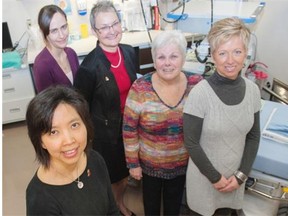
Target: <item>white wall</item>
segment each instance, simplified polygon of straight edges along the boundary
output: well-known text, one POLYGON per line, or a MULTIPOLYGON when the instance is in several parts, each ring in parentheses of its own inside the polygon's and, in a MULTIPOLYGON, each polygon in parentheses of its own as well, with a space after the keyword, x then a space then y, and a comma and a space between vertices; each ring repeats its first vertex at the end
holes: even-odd
POLYGON ((3 0, 2 3, 2 19, 3 23, 4 21, 8 22, 9 29, 12 41, 12 43, 14 43, 20 39, 21 35, 25 32, 26 28, 26 20, 31 16, 27 13, 29 12, 24 8, 23 1, 9 0, 3 0))
MULTIPOLYGON (((39 10, 45 5, 54 4, 54 0, 3 0, 2 5, 3 15, 2 20, 8 22, 10 32, 13 44, 14 43, 19 40, 21 36, 27 29, 27 25, 26 23, 27 19, 31 19, 32 25, 37 25, 37 21, 39 10)), ((80 31, 80 24, 85 23, 89 24, 89 9, 91 9, 92 5, 98 1, 96 0, 87 0, 87 7, 88 13, 83 16, 78 15, 77 11, 76 0, 70 0, 71 4, 72 14, 67 16, 68 22, 70 27, 72 31, 80 31)))
MULTIPOLYGON (((12 41, 13 44, 20 39, 22 35, 27 29, 27 19, 31 20, 32 24, 38 27, 37 20, 40 9, 44 6, 50 4, 54 4, 54 0, 2 0, 2 20, 8 22, 8 24, 12 41)), ((80 30, 80 24, 84 23, 88 24, 89 28, 89 34, 91 34, 90 24, 89 23, 89 19, 90 11, 92 7, 98 0, 86 0, 87 6, 87 15, 82 16, 77 13, 77 3, 76 5, 77 0, 70 0, 71 4, 72 13, 67 15, 69 25, 70 33, 79 32, 80 30)), ((123 0, 113 0, 115 6, 120 4, 123 0)), ((22 46, 26 45, 23 37, 22 46)), ((139 0, 132 0, 137 1, 139 0)))
MULTIPOLYGON (((269 72, 272 76, 278 78, 288 85, 288 71, 287 67, 288 59, 288 26, 287 22, 288 18, 288 0, 265 0, 266 5, 257 25, 255 33, 256 33, 258 39, 257 60, 267 64, 269 68, 269 72)), ((38 13, 41 7, 47 4, 53 4, 55 0, 3 0, 2 2, 3 20, 8 22, 13 43, 20 39, 21 36, 26 29, 26 20, 31 19, 32 23, 36 24, 38 13)), ((79 31, 79 27, 81 23, 89 23, 89 10, 97 0, 87 0, 87 6, 88 12, 84 17, 77 14, 76 0, 70 0, 72 7, 72 15, 68 15, 67 17, 73 31, 79 31)))
POLYGON ((288 85, 288 20, 288 0, 266 0, 266 5, 259 23, 258 24, 255 32, 258 40, 257 57, 258 60, 264 63, 268 66, 268 72, 274 77, 279 79, 288 85))

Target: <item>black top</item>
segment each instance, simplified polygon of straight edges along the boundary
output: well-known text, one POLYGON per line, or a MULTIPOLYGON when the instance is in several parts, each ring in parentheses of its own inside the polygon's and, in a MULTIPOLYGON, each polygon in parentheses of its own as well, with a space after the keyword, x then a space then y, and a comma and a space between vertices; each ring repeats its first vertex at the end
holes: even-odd
MULTIPOLYGON (((111 64, 99 44, 97 43, 96 48, 89 53, 85 58, 78 69, 76 77, 74 81, 74 87, 80 91, 84 96, 89 104, 90 108, 91 117, 94 124, 94 131, 95 133, 93 149, 103 153, 101 143, 109 143, 111 144, 110 148, 118 144, 120 133, 122 126, 122 117, 120 103, 120 93, 114 75, 110 70, 111 64)), ((136 74, 138 68, 137 65, 137 56, 133 47, 125 44, 119 44, 119 47, 124 57, 124 63, 129 77, 132 84, 137 77, 136 74)))
MULTIPOLYGON (((103 50, 99 45, 99 41, 97 41, 97 46, 85 58, 78 69, 76 77, 74 81, 74 87, 82 93, 89 104, 91 117, 94 127, 94 136, 93 149, 99 152, 103 157, 106 162, 112 184, 121 180, 129 175, 129 171, 126 165, 123 141, 122 136, 122 116, 120 102, 120 92, 114 75, 110 69, 111 65, 103 50)), ((131 85, 137 77, 136 72, 138 71, 137 56, 133 47, 126 44, 119 44, 119 47, 124 58, 124 63, 131 85)))
MULTIPOLYGON (((185 128, 189 128, 189 134, 184 132, 185 139, 185 146, 189 149, 193 149, 193 151, 189 151, 189 155, 193 158, 193 162, 196 158, 197 162, 197 165, 202 174, 206 176, 211 183, 217 183, 221 178, 221 174, 215 169, 210 161, 200 146, 200 142, 199 144, 204 119, 202 118, 184 113, 183 121, 185 128)), ((207 81, 221 101, 227 105, 236 105, 240 103, 244 99, 246 87, 244 79, 239 75, 235 80, 231 80, 222 76, 216 72, 208 78, 207 81)), ((240 166, 238 170, 242 172, 248 176, 251 169, 258 150, 259 143, 260 137, 260 115, 259 111, 254 114, 254 124, 249 132, 246 137, 246 142, 240 166)))
POLYGON ((66 185, 51 185, 44 183, 38 178, 36 173, 28 185, 26 192, 26 203, 27 215, 42 215, 40 216, 49 215, 120 215, 113 196, 111 188, 111 184, 109 178, 105 163, 102 157, 95 151, 92 150, 87 157, 87 166, 84 172, 81 174, 80 179, 84 184, 84 188, 78 189, 76 181, 66 185))

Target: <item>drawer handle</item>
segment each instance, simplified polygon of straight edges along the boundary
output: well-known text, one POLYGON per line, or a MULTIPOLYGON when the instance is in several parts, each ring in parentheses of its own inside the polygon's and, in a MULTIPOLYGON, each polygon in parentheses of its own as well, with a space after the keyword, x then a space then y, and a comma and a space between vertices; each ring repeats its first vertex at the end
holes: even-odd
POLYGON ((2 78, 5 79, 10 79, 11 78, 11 74, 2 74, 2 78))
POLYGON ((8 89, 4 89, 4 93, 10 93, 15 92, 15 88, 6 88, 8 89))
POLYGON ((13 108, 9 110, 11 114, 12 113, 20 112, 22 110, 19 108, 13 108))

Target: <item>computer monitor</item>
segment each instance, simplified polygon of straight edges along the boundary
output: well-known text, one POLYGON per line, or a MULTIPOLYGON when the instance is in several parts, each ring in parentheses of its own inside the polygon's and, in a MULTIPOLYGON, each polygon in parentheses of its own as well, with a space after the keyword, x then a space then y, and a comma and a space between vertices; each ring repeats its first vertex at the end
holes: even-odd
POLYGON ((12 50, 13 46, 9 30, 8 23, 6 22, 2 22, 2 52, 12 50))

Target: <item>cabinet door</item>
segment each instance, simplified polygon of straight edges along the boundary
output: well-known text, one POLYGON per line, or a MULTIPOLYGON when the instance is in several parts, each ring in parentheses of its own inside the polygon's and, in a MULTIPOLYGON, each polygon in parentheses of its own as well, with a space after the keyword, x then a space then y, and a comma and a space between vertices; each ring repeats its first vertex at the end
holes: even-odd
POLYGON ((25 120, 25 117, 28 104, 32 98, 24 98, 26 99, 22 99, 8 102, 3 102, 2 118, 2 122, 3 124, 20 121, 25 120))
POLYGON ((31 77, 28 67, 27 69, 23 69, 10 71, 3 71, 2 76, 2 84, 3 82, 2 90, 3 102, 8 102, 12 100, 14 100, 26 98, 30 98, 34 97, 35 94, 31 77))
POLYGON ((35 95, 34 89, 29 69, 27 67, 26 69, 12 70, 7 71, 7 70, 2 72, 2 93, 3 99, 2 106, 3 104, 2 111, 2 124, 20 121, 24 120, 25 118, 27 106, 30 101, 35 95))
POLYGON ((155 71, 155 69, 153 63, 151 52, 151 48, 149 47, 147 48, 140 48, 139 51, 139 58, 140 74, 144 75, 145 74, 150 72, 155 71))

